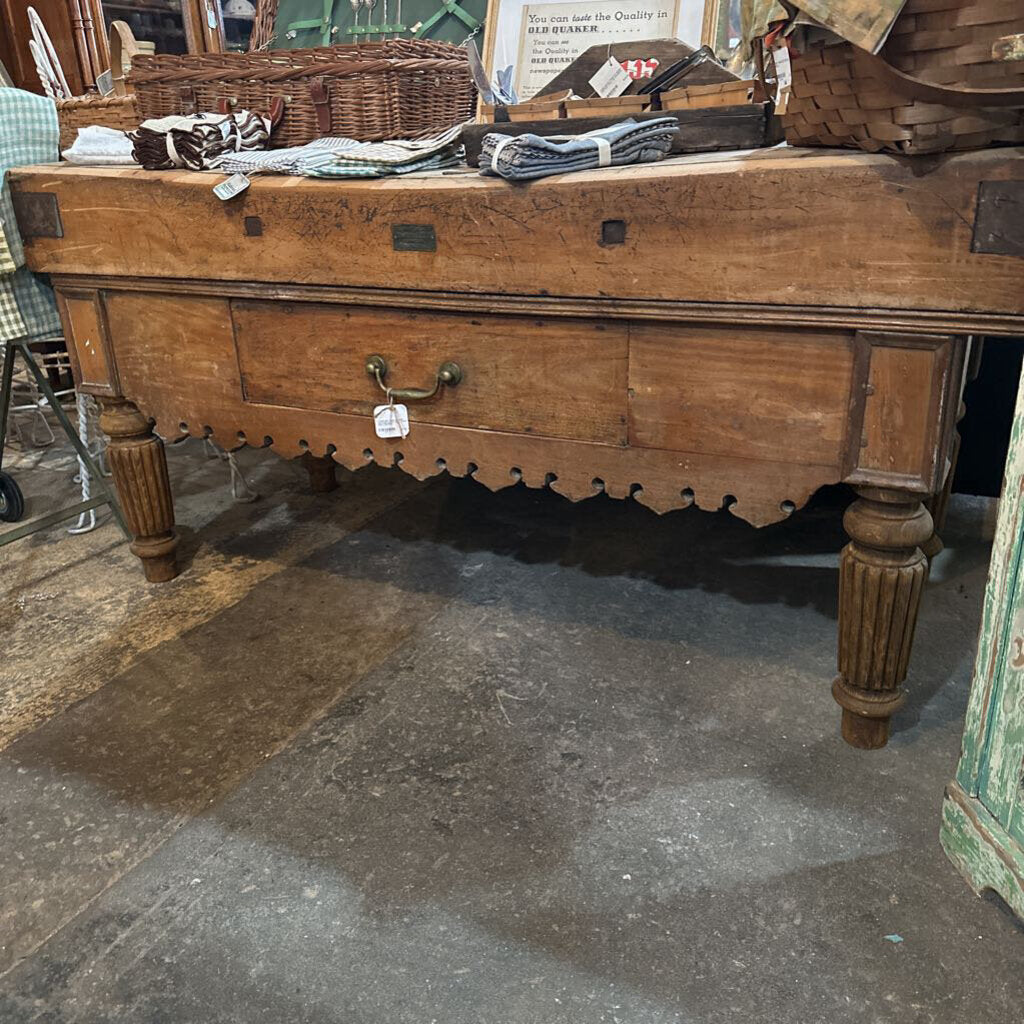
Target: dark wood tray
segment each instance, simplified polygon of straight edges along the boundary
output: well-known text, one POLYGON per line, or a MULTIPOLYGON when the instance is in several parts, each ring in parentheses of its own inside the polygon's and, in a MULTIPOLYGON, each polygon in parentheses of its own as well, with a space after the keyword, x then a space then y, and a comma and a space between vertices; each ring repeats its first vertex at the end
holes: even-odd
MULTIPOLYGON (((762 103, 684 110, 647 112, 632 116, 639 122, 666 116, 676 117, 681 122, 672 145, 671 153, 686 153, 722 150, 738 150, 773 146, 783 140, 781 121, 774 115, 772 103, 762 103)), ((531 133, 544 137, 555 135, 580 134, 618 123, 622 118, 604 117, 579 117, 520 122, 467 124, 463 131, 467 162, 472 166, 478 166, 484 136, 493 132, 515 136, 531 133)))

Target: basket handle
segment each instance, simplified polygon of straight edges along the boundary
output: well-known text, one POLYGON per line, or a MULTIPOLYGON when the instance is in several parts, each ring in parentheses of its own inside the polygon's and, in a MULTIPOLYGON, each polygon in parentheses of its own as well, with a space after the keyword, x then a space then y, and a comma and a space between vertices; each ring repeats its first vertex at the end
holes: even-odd
POLYGON ((870 55, 865 52, 856 54, 858 58, 870 62, 873 73, 888 85, 901 91, 916 100, 954 107, 1024 107, 1024 88, 980 88, 940 85, 928 82, 899 70, 879 55, 870 55))
MULTIPOLYGON (((955 107, 1024 107, 1024 88, 976 88, 938 85, 915 77, 899 70, 882 57, 854 47, 857 61, 863 61, 875 76, 891 87, 900 90, 912 99, 955 107)), ((768 93, 765 71, 765 52, 769 48, 763 36, 756 41, 753 52, 755 67, 755 79, 759 81, 768 93)))
POLYGON ((119 20, 111 22, 109 34, 110 68, 115 96, 125 96, 134 91, 126 84, 123 63, 123 53, 132 58, 140 52, 139 48, 131 29, 127 23, 119 20))

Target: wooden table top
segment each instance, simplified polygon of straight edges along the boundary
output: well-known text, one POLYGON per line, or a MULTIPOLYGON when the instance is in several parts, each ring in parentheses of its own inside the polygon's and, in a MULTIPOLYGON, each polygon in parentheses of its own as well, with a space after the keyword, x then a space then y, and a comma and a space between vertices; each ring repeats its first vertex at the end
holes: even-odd
MULTIPOLYGON (((643 181, 699 175, 734 175, 738 172, 762 172, 809 171, 823 175, 904 166, 925 179, 930 171, 946 164, 980 168, 1024 157, 1024 147, 1002 147, 910 159, 883 153, 873 154, 853 150, 781 145, 769 148, 676 155, 654 163, 586 170, 551 176, 527 183, 509 183, 497 177, 482 175, 477 169, 465 166, 382 178, 322 179, 276 174, 255 175, 252 184, 271 189, 303 188, 387 191, 408 189, 410 181, 418 188, 445 191, 452 189, 517 189, 544 190, 567 184, 575 188, 587 183, 621 180, 643 181)), ((64 163, 21 167, 11 171, 12 177, 52 172, 64 177, 141 179, 194 184, 209 177, 211 185, 220 179, 215 172, 194 172, 186 170, 149 171, 136 167, 77 166, 64 163)))
POLYGON ((1024 259, 1019 255, 973 251, 980 182, 1024 182, 1024 148, 1008 147, 913 160, 849 151, 782 148, 680 156, 656 164, 578 172, 516 186, 469 169, 369 180, 258 176, 242 195, 224 204, 211 193, 219 175, 51 165, 18 169, 10 174, 14 192, 53 193, 58 199, 63 238, 29 238, 28 263, 37 271, 70 276, 153 278, 523 297, 550 302, 556 297, 617 303, 701 303, 942 313, 936 328, 1024 334, 1024 259), (394 228, 432 228, 435 245, 417 252, 400 249, 394 228), (625 242, 608 245, 603 238, 604 221, 624 221, 625 242))

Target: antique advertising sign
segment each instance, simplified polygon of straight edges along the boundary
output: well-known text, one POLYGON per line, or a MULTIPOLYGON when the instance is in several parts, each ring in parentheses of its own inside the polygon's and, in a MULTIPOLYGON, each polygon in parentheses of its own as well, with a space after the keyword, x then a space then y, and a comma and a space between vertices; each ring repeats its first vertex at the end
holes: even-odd
POLYGON ((523 0, 491 0, 484 63, 489 75, 508 67, 513 68, 513 79, 520 101, 529 99, 584 51, 597 44, 647 39, 680 39, 695 47, 701 44, 705 0, 562 0, 558 2, 523 0))

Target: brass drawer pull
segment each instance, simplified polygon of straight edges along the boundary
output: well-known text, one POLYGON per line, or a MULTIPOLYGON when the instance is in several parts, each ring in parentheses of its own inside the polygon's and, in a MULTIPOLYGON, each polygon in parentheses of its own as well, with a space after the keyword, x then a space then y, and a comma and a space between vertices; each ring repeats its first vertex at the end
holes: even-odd
POLYGON ((461 382, 463 374, 460 366, 452 361, 443 362, 438 370, 433 386, 429 388, 390 388, 383 382, 388 370, 387 364, 384 358, 376 354, 368 357, 365 364, 366 372, 375 379, 382 390, 391 398, 402 401, 411 401, 428 399, 437 394, 442 384, 450 386, 454 386, 461 382))

